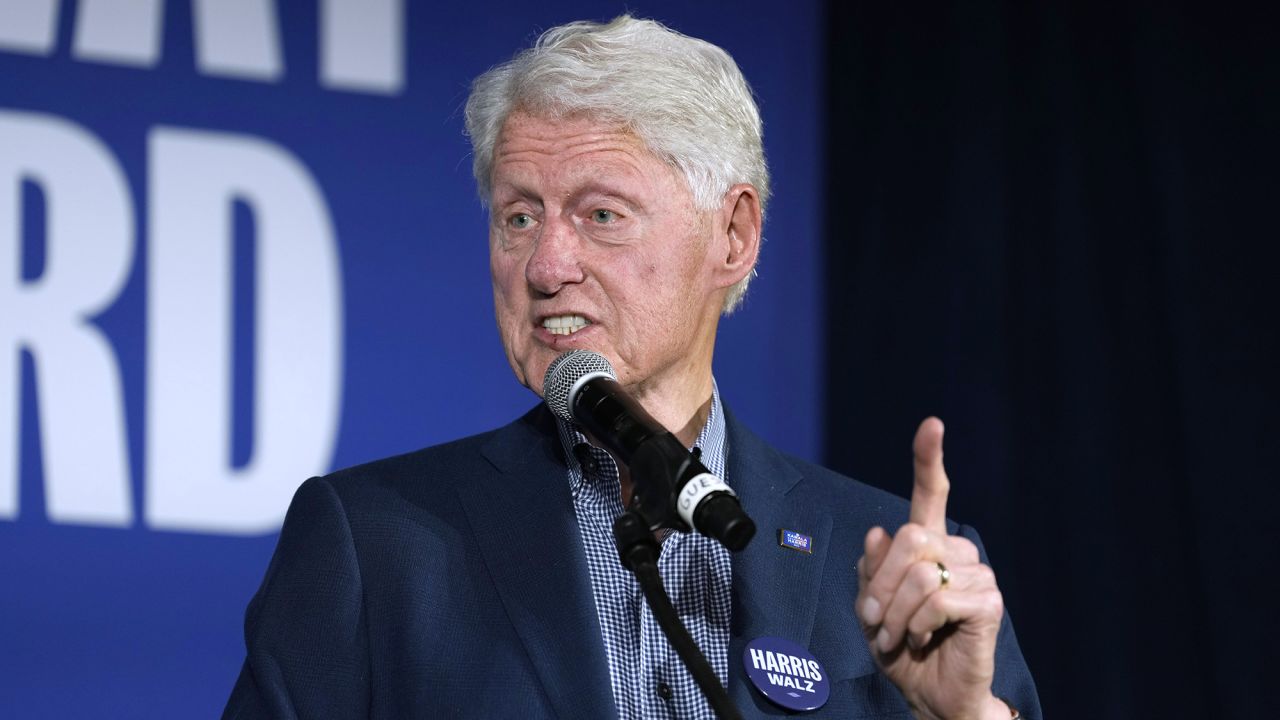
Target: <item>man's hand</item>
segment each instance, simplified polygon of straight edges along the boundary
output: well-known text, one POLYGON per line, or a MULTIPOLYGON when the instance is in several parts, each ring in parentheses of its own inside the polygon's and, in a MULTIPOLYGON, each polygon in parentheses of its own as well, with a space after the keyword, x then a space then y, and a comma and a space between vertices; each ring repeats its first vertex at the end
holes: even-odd
POLYGON ((936 417, 922 421, 913 443, 915 478, 909 521, 892 537, 881 527, 872 528, 866 536, 864 556, 858 561, 859 587, 856 610, 877 665, 904 695, 917 718, 933 720, 1009 719, 1009 708, 991 694, 997 636, 1003 613, 1003 601, 991 568, 979 562, 978 548, 966 538, 948 536, 946 528, 946 503, 950 486, 942 462, 943 425, 936 417))

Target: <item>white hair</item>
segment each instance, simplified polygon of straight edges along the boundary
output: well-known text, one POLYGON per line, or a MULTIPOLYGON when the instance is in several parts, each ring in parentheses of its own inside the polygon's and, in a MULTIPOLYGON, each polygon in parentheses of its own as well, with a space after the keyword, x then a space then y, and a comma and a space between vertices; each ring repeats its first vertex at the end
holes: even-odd
MULTIPOLYGON (((627 128, 654 154, 677 169, 686 179, 696 207, 705 210, 718 209, 731 186, 744 182, 756 187, 763 213, 769 194, 769 177, 763 151, 761 118, 748 84, 730 54, 715 45, 674 31, 657 22, 623 15, 608 23, 574 22, 545 31, 535 43, 508 62, 492 68, 474 81, 465 109, 466 130, 473 147, 473 171, 482 203, 489 204, 493 155, 498 136, 509 115, 518 110, 553 118, 579 114, 627 128)), ((727 315, 741 303, 755 268, 727 294, 723 310, 727 315)))

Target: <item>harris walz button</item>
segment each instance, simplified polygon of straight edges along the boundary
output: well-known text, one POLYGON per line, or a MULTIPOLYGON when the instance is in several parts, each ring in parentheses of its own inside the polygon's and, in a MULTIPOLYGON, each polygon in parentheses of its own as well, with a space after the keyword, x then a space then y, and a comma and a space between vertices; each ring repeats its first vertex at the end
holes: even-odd
POLYGON ((762 637, 751 641, 744 650, 742 660, 749 679, 759 692, 773 703, 789 710, 808 711, 822 707, 829 699, 830 683, 825 670, 815 656, 794 642, 778 637, 762 637))

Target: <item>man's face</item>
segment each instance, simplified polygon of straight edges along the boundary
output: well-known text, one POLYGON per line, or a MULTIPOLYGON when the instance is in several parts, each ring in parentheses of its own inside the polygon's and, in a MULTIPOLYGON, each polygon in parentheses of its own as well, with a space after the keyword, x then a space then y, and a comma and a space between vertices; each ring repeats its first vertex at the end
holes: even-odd
POLYGON ((497 322, 508 359, 520 382, 541 395, 544 372, 553 359, 569 349, 585 348, 601 353, 613 363, 622 384, 642 392, 709 370, 715 328, 724 292, 714 281, 710 212, 696 210, 686 182, 676 171, 649 152, 632 133, 580 117, 553 121, 516 112, 506 121, 496 146, 492 175, 490 250, 497 322))

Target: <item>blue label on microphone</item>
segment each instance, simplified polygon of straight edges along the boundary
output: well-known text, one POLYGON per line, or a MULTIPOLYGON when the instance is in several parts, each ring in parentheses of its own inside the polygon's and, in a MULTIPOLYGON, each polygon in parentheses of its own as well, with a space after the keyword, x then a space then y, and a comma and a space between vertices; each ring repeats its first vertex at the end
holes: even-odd
POLYGON ((785 547, 811 554, 813 550, 811 536, 806 535, 795 531, 783 528, 779 530, 779 544, 783 547, 785 547))
POLYGON ((748 676, 757 689, 770 701, 787 709, 801 711, 815 710, 827 702, 830 692, 830 683, 825 671, 815 657, 802 647, 790 641, 776 637, 762 637, 751 641, 744 650, 743 663, 748 676))

